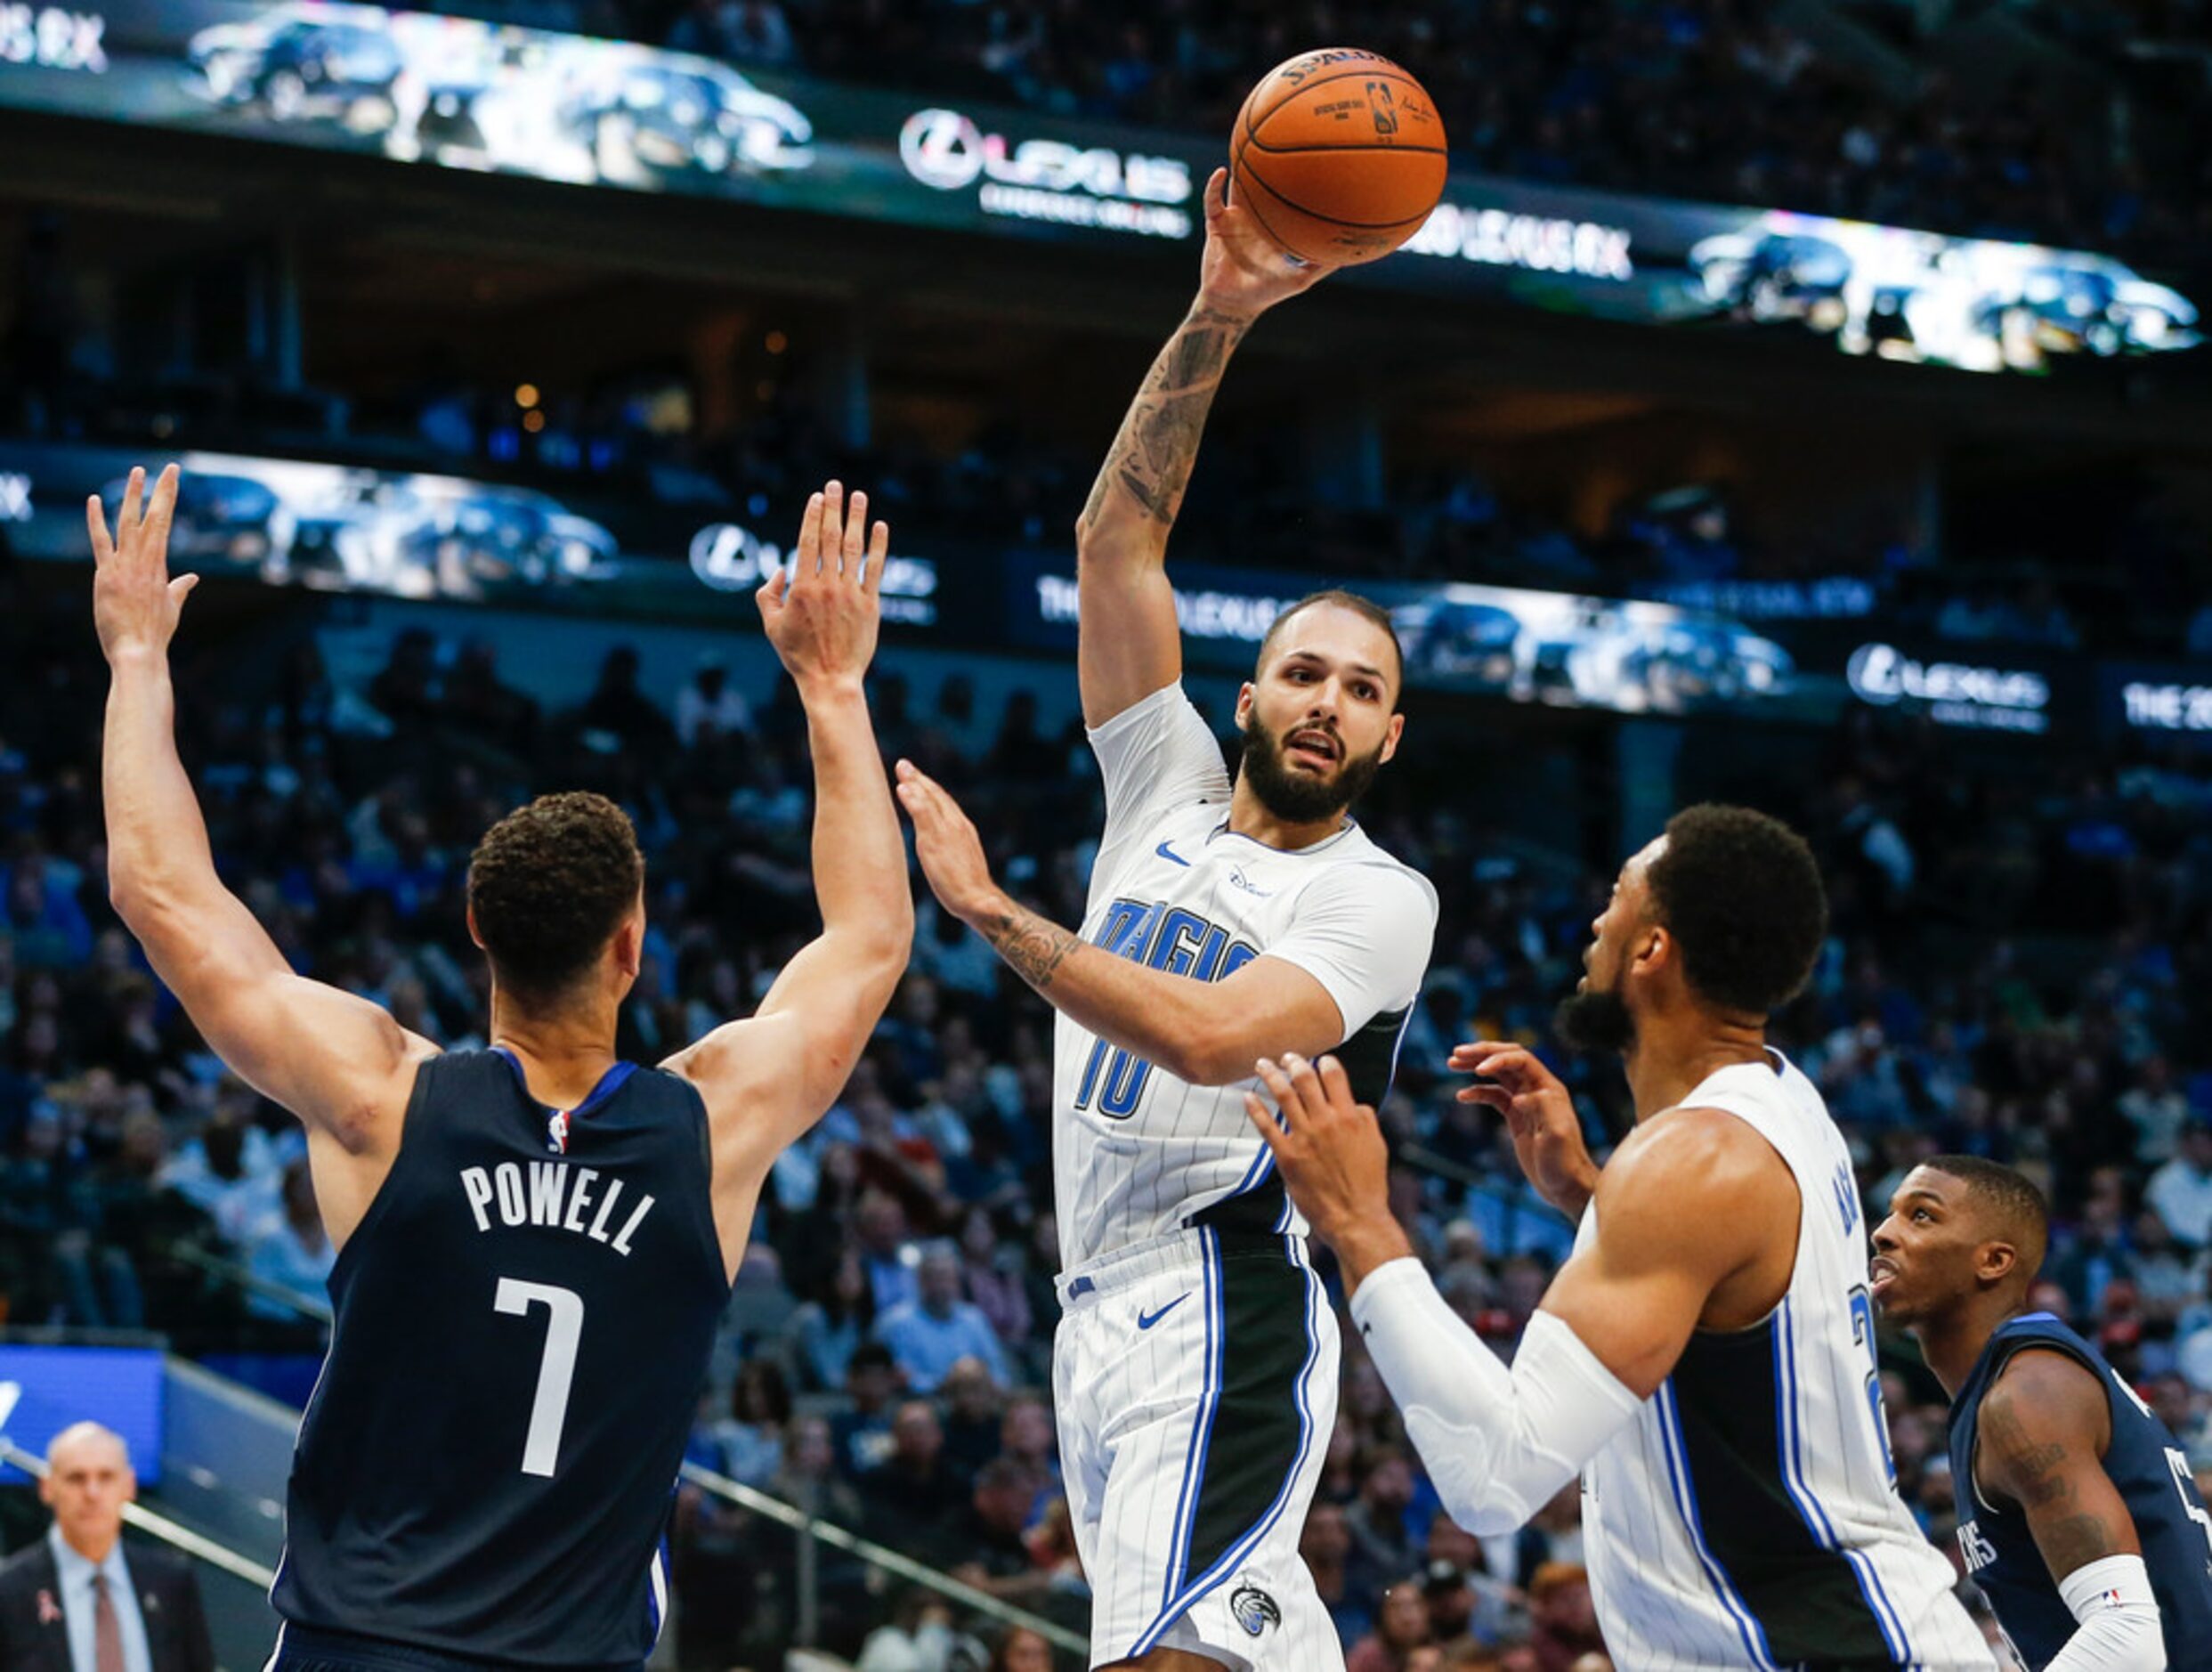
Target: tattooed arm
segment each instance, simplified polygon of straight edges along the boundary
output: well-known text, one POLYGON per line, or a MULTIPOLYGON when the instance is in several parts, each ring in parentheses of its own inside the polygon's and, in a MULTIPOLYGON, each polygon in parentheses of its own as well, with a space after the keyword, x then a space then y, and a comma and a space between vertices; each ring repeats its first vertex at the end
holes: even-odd
POLYGON ((1217 170, 1205 190, 1206 238, 1199 293, 1190 312, 1160 353, 1127 413, 1077 524, 1081 622, 1078 661, 1085 722, 1094 727, 1181 676, 1179 633, 1164 562, 1168 536, 1187 491, 1203 426, 1232 352, 1264 310, 1309 287, 1332 269, 1293 265, 1241 207, 1227 202, 1226 172, 1217 170))
POLYGON ((2141 1552, 2138 1536, 2126 1505, 2102 1465, 2111 1434, 2110 1406, 2103 1389, 2086 1366, 2062 1352, 2028 1349, 2014 1355, 1982 1401, 1974 1465, 1978 1486, 1994 1505, 2015 1504, 2025 1515, 2054 1581, 2102 1557, 2141 1552))
POLYGON ((987 939, 1011 970, 1057 1010, 1098 1037, 1191 1084, 1226 1085, 1252 1078, 1258 1056, 1285 1051, 1314 1058, 1341 1043, 1348 1029, 1336 1001, 1317 978, 1287 958, 1259 955, 1219 983, 1151 968, 1103 950, 1014 899, 994 883, 976 828, 942 786, 903 759, 897 766, 897 796, 913 823, 917 856, 940 904, 987 939))

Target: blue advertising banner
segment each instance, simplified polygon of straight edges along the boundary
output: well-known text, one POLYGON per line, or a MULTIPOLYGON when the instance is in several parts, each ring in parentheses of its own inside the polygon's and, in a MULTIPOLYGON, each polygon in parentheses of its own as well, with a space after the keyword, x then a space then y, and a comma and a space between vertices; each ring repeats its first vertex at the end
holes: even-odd
MULTIPOLYGON (((163 1354, 151 1349, 0 1345, 0 1405, 9 1408, 0 1418, 0 1433, 26 1450, 43 1455, 53 1436, 79 1421, 95 1421, 122 1436, 141 1485, 158 1485, 163 1469, 163 1354)), ((28 1477, 19 1470, 0 1467, 0 1484, 22 1484, 28 1477)))
MULTIPOLYGON (((188 132, 227 134, 426 166, 1105 248, 1190 243, 1199 236, 1198 194, 1226 142, 1076 122, 977 103, 953 104, 752 70, 653 46, 328 0, 79 0, 47 6, 0 0, 0 105, 188 132)), ((1457 172, 1430 221, 1402 251, 1343 280, 1451 296, 1488 296, 1563 312, 1658 324, 1715 322, 1825 339, 1845 353, 1986 371, 2039 371, 2055 359, 2175 354, 2200 345, 2198 303, 2109 256, 1799 215, 1556 188, 1457 172)))

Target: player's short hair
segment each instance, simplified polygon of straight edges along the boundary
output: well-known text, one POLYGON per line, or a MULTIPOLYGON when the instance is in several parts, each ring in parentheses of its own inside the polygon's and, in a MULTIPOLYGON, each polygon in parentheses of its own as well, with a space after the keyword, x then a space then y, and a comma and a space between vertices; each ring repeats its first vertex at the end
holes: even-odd
POLYGON ((595 792, 568 792, 541 796, 496 822, 478 843, 468 867, 467 900, 498 985, 528 1002, 557 999, 591 966, 637 900, 645 868, 630 818, 618 805, 595 792))
POLYGON ((2018 1249, 2020 1269, 2030 1281, 2039 1272, 2048 1244, 2050 1213, 2047 1200, 2038 1186, 2016 1169, 1985 1158, 1962 1155, 1938 1155, 1917 1165, 1956 1179, 1967 1186, 1969 1200, 1990 1214, 1993 1229, 2018 1249))
POLYGON ((1658 919, 1681 947, 1686 978, 1693 990, 1713 1004, 1766 1016, 1795 996, 1809 978, 1827 929, 1827 901, 1817 863, 1803 839, 1779 820, 1748 808, 1707 803, 1680 810, 1665 826, 1666 846, 1646 873, 1658 919))
POLYGON ((1281 608, 1268 627, 1260 644, 1255 661, 1255 672, 1264 670, 1281 634, 1292 617, 1311 607, 1322 605, 1342 609, 1357 615, 1381 629, 1390 641, 1397 671, 1394 701, 1402 698, 1406 661, 1402 643, 1390 611, 1374 601, 1343 588, 1327 588, 1309 594, 1281 608))

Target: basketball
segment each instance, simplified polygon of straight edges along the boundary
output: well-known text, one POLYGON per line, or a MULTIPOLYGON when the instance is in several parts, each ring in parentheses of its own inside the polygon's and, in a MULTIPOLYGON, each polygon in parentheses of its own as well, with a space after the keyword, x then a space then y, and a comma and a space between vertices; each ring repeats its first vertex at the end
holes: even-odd
POLYGON ((1393 61, 1363 49, 1331 48, 1305 53, 1276 67, 1252 90, 1236 120, 1232 141, 1232 199, 1248 207, 1274 241, 1301 259, 1336 264, 1374 261, 1396 249, 1419 229, 1439 200, 1447 174, 1446 134, 1433 101, 1420 83, 1393 61))

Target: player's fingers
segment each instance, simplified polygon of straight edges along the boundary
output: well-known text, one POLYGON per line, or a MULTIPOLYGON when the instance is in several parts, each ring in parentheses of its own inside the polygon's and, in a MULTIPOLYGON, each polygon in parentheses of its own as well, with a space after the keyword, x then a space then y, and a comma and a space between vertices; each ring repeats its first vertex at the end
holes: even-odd
POLYGON ((816 562, 805 572, 809 574, 818 572, 837 561, 843 538, 845 493, 842 483, 833 479, 823 487, 824 503, 821 544, 816 555, 816 562))
POLYGON ((825 500, 824 492, 818 491, 810 495, 802 520, 793 557, 795 565, 813 566, 818 560, 825 500))
POLYGON ((884 572, 887 560, 889 532, 887 522, 877 520, 871 530, 863 582, 863 589, 871 596, 879 594, 884 572))
POLYGON ((1260 1058, 1255 1064, 1255 1071, 1283 1115, 1295 1129, 1300 1124, 1303 1113, 1302 1105, 1284 1066, 1271 1059, 1260 1058))
POLYGON ((842 548, 839 556, 841 572, 857 580, 863 554, 867 528, 866 515, 869 501, 866 491, 856 490, 851 497, 843 531, 842 548))
POLYGON ((148 541, 151 548, 166 564, 166 549, 180 483, 180 470, 173 462, 163 469, 150 501, 146 519, 148 541))
POLYGON ((1226 210, 1228 200, 1228 172, 1225 167, 1217 167, 1209 177, 1203 194, 1203 207, 1205 218, 1210 223, 1215 220, 1226 210))
POLYGON ((127 550, 131 548, 131 542, 139 524, 139 515, 142 496, 144 472, 142 467, 134 467, 129 475, 123 502, 118 514, 117 530, 118 542, 127 550))
POLYGON ((168 590, 173 603, 180 608, 199 582, 199 578, 197 573, 186 573, 174 578, 169 583, 168 590))
POLYGON ((1250 1121, 1269 1148, 1280 1161, 1284 1136, 1283 1130, 1273 1110, 1257 1095, 1248 1092, 1244 1096, 1245 1111, 1250 1121))
POLYGON ((1479 1104, 1503 1110, 1508 1109, 1512 1100, 1512 1094, 1502 1086, 1477 1084, 1459 1089, 1455 1094, 1455 1100, 1462 1103, 1479 1104))
POLYGON ((1301 1113, 1311 1118, 1320 1116, 1327 1108, 1327 1101, 1313 1063, 1297 1053, 1285 1052, 1283 1060, 1301 1113))
POLYGON ((1333 1055, 1325 1055, 1317 1065, 1322 1090, 1331 1103, 1347 1108, 1357 1107, 1357 1100, 1352 1094, 1349 1083, 1349 1077, 1339 1059, 1333 1055))
POLYGON ((104 564, 114 556, 114 548, 109 534, 103 507, 97 494, 89 496, 86 504, 86 520, 91 546, 97 567, 104 564))

